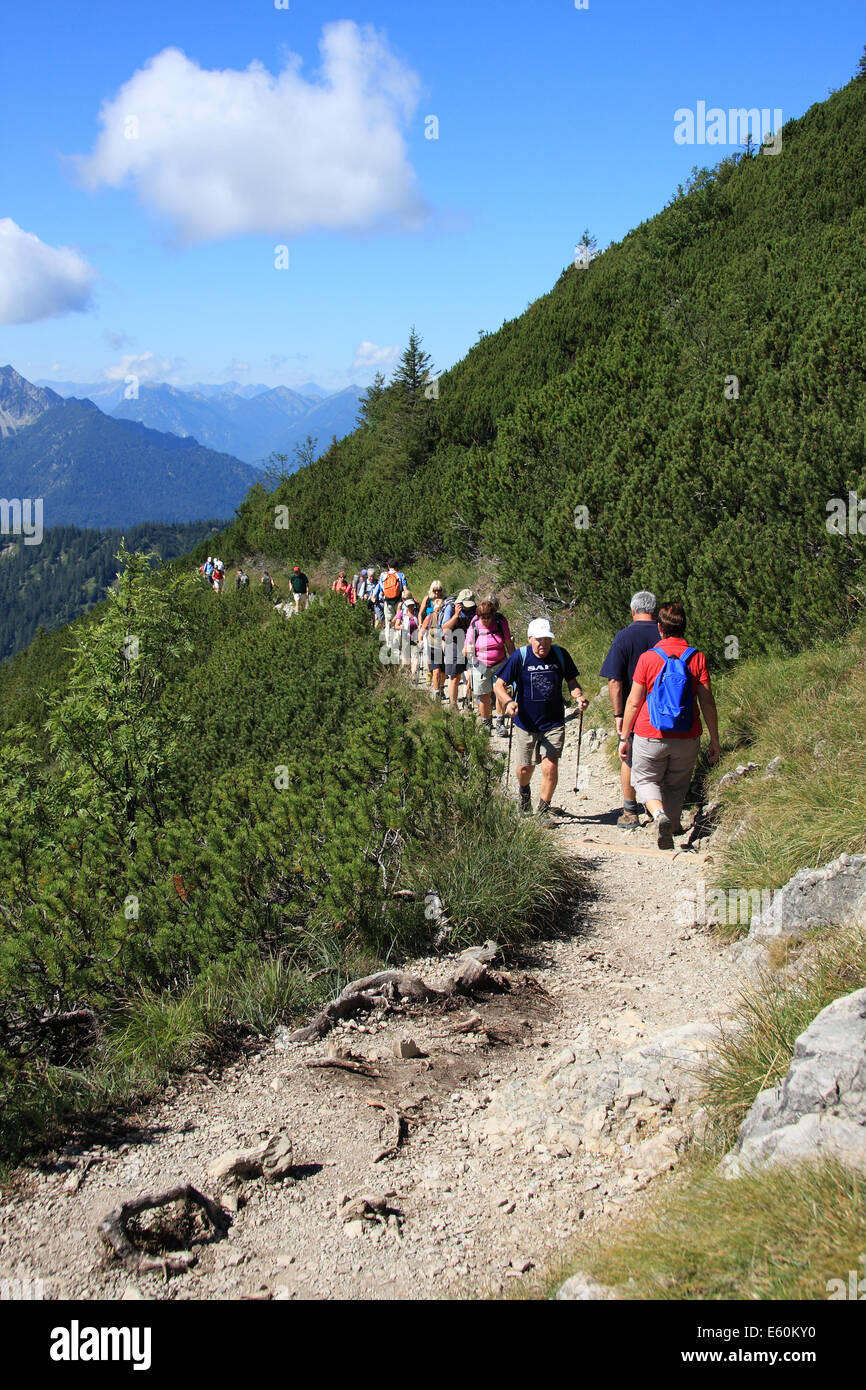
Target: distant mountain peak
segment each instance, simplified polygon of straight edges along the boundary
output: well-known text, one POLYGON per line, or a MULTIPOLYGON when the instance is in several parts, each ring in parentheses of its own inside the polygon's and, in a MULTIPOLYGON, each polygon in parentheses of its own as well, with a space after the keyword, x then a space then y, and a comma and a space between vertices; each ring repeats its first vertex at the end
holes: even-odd
POLYGON ((62 398, 51 389, 34 385, 9 365, 0 368, 0 438, 6 437, 31 424, 48 410, 61 403, 62 398))

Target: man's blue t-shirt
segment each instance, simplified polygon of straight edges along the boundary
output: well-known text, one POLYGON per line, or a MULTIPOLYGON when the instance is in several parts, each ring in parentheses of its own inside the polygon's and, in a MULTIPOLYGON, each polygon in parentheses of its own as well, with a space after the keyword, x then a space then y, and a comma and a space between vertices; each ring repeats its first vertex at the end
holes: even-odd
POLYGON ((623 682, 623 710, 629 695, 637 662, 641 655, 656 645, 661 640, 656 622, 650 621, 634 621, 625 628, 617 632, 599 673, 601 677, 623 682))
POLYGON ((562 688, 563 677, 569 684, 578 678, 579 672, 569 653, 563 648, 559 648, 562 664, 558 664, 553 648, 546 658, 535 656, 530 643, 523 663, 519 647, 509 658, 499 675, 506 685, 514 684, 518 709, 514 723, 526 732, 542 732, 562 725, 566 716, 562 688))

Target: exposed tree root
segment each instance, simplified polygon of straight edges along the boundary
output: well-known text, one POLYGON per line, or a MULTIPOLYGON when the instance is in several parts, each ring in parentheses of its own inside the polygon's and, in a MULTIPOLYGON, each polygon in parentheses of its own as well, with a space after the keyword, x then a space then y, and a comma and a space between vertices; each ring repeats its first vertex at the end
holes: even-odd
POLYGON ((108 1213, 98 1226, 100 1236, 129 1268, 137 1272, 159 1270, 164 1273, 185 1271, 196 1259, 187 1251, 155 1257, 136 1249, 127 1231, 128 1221, 144 1211, 179 1201, 196 1203, 202 1208, 221 1239, 227 1233, 231 1220, 221 1207, 190 1184, 183 1184, 159 1194, 146 1194, 130 1200, 108 1213))
POLYGON ((288 1042, 303 1043, 324 1037, 339 1021, 370 1010, 383 1003, 404 1000, 418 1002, 440 1002, 455 995, 470 995, 477 990, 500 991, 509 988, 503 977, 487 969, 488 963, 494 959, 499 949, 495 942, 487 942, 483 946, 472 948, 459 956, 457 972, 442 990, 429 987, 420 977, 398 970, 385 970, 349 983, 310 1023, 295 1030, 289 1037, 288 1042))

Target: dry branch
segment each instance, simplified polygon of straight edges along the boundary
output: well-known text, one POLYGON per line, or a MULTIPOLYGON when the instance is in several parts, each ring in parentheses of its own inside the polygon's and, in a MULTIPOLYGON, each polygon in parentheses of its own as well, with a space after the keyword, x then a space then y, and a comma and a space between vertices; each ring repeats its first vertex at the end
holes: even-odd
POLYGON ((330 1057, 326 1058, 309 1060, 305 1064, 309 1068, 335 1068, 372 1078, 377 1077, 381 1074, 362 1063, 339 1057, 330 1057))
POLYGON ((396 1156, 403 1134, 403 1119, 398 1112, 381 1100, 367 1098, 366 1103, 370 1106, 385 1111, 394 1128, 391 1143, 382 1149, 375 1157, 373 1161, 378 1162, 387 1157, 396 1156))
POLYGON ((187 1203, 194 1202, 202 1208, 220 1238, 226 1236, 230 1223, 230 1217, 221 1207, 190 1184, 173 1187, 162 1194, 146 1194, 130 1200, 108 1213, 98 1226, 99 1234, 129 1268, 138 1272, 158 1269, 166 1273, 186 1270, 195 1259, 184 1251, 159 1257, 150 1256, 136 1249, 127 1232, 129 1220, 147 1210, 181 1201, 187 1203))

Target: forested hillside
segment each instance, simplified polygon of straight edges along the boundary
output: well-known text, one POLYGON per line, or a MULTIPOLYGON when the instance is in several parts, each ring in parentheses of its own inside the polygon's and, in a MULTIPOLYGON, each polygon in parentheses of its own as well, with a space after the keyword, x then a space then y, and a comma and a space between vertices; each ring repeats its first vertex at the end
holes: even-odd
MULTIPOLYGON (((39 545, 28 545, 21 539, 11 539, 0 552, 0 661, 27 647, 40 627, 49 632, 88 611, 102 599, 117 573, 117 553, 124 536, 119 530, 80 530, 72 526, 47 529, 39 545)), ((153 550, 163 561, 181 556, 219 527, 219 521, 203 521, 175 526, 157 523, 133 527, 126 534, 126 542, 131 549, 153 550)))
POLYGON ((314 558, 330 550, 359 562, 420 554, 493 555, 501 560, 505 577, 523 580, 552 599, 580 597, 604 621, 619 622, 631 591, 644 586, 686 601, 702 643, 717 657, 736 636, 741 654, 799 647, 809 631, 842 631, 864 601, 864 573, 860 535, 828 531, 828 503, 866 489, 866 211, 866 81, 862 76, 785 127, 780 153, 726 158, 715 170, 699 169, 662 212, 582 268, 568 266, 549 294, 481 341, 431 388, 424 353, 416 334, 390 384, 379 378, 366 395, 363 426, 270 495, 260 486, 250 492, 223 550, 314 558))

